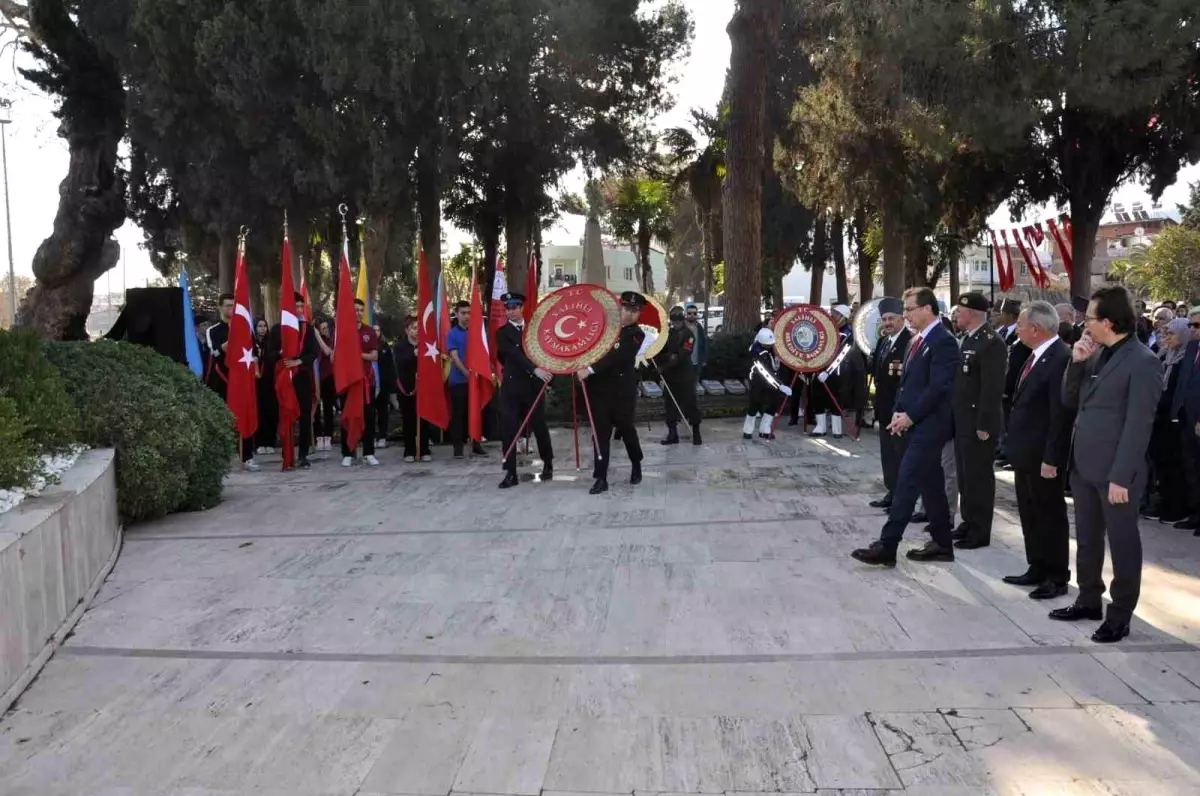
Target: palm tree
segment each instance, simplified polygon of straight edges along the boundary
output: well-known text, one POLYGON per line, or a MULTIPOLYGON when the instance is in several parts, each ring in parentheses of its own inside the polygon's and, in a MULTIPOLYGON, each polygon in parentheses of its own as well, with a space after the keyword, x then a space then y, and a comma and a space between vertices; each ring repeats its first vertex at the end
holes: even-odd
POLYGON ((685 190, 691 195, 696 211, 696 220, 702 234, 702 257, 705 276, 705 296, 706 304, 712 293, 714 268, 716 263, 721 261, 722 233, 721 184, 726 172, 724 153, 725 142, 722 123, 717 114, 696 109, 691 112, 696 133, 686 128, 672 128, 664 134, 663 141, 669 153, 665 161, 674 173, 673 184, 676 189, 685 190), (706 142, 702 147, 698 140, 697 132, 706 142))
POLYGON ((641 172, 606 182, 608 205, 609 226, 614 236, 631 242, 636 248, 640 269, 640 285, 643 294, 650 295, 654 293, 654 282, 649 256, 652 240, 667 242, 671 237, 674 206, 671 188, 666 182, 641 172))

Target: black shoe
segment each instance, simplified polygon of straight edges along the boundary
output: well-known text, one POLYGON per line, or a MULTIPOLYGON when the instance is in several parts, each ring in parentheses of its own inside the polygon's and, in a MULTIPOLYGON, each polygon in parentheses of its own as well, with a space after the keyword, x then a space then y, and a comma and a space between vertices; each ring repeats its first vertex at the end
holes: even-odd
POLYGON ((788 423, 788 426, 797 426, 799 423, 798 419, 790 419, 788 423))
POLYGON ((955 541, 954 548, 965 550, 971 550, 990 547, 990 540, 972 539, 970 537, 955 541))
POLYGON ((742 437, 744 441, 745 440, 752 440, 753 438, 753 434, 743 433, 742 437))
POLYGON ((701 436, 700 429, 698 424, 692 427, 692 443, 695 447, 703 444, 701 436))
POLYGON ((1200 529, 1200 515, 1193 515, 1193 516, 1186 518, 1174 523, 1173 527, 1176 529, 1185 530, 1196 530, 1200 529))
POLYGON ((933 541, 929 541, 922 548, 912 549, 907 552, 906 557, 910 560, 921 562, 951 562, 955 561, 953 549, 944 547, 933 541))
POLYGON ((851 553, 851 557, 863 563, 876 566, 893 567, 897 564, 895 550, 888 549, 881 542, 877 541, 872 543, 869 547, 855 550, 851 553))
POLYGON ((920 512, 914 512, 911 517, 909 523, 912 524, 928 523, 928 517, 926 512, 922 511, 920 512))
POLYGON ((479 444, 475 443, 472 448, 472 454, 478 456, 487 456, 488 454, 486 450, 479 444))
POLYGON ((873 508, 886 509, 890 509, 892 502, 892 496, 891 493, 880 499, 869 502, 869 506, 873 508))
POLYGON ((1051 581, 1045 581, 1029 594, 1030 598, 1036 600, 1044 600, 1053 599, 1068 594, 1068 586, 1064 583, 1055 583, 1051 581))
POLYGON ((680 443, 679 437, 675 434, 670 434, 665 438, 660 441, 660 445, 668 446, 669 445, 676 445, 680 443))
POLYGON ((311 464, 306 457, 301 457, 295 466, 299 469, 304 470, 311 469, 311 464))
POLYGON ((1102 609, 1098 607, 1096 608, 1088 608, 1077 604, 1073 604, 1067 607, 1053 610, 1049 613, 1049 618, 1061 621, 1067 621, 1071 622, 1083 620, 1095 621, 1099 621, 1104 618, 1102 609))
POLYGON ((640 463, 633 463, 630 479, 630 485, 639 485, 642 481, 642 472, 640 463))
POLYGON ((541 482, 548 482, 553 480, 553 466, 547 463, 543 468, 540 478, 541 482))
POLYGON ((1130 627, 1128 623, 1122 624, 1118 624, 1109 620, 1105 620, 1093 634, 1091 638, 1094 642, 1104 644, 1116 643, 1127 637, 1130 632, 1130 627))
POLYGON ((519 479, 515 473, 508 473, 499 485, 499 489, 506 489, 514 487, 519 484, 519 479))
POLYGON ((589 495, 597 495, 608 491, 609 488, 606 480, 602 479, 598 479, 589 491, 589 495))
POLYGON ((966 540, 968 537, 968 532, 960 527, 959 529, 955 529, 951 534, 951 539, 956 542, 966 540))
POLYGON ((453 451, 453 458, 458 460, 464 459, 464 453, 461 448, 453 451))
POLYGON ((832 439, 839 440, 843 439, 844 435, 836 433, 832 435, 832 439))
POLYGON ((1025 573, 1018 576, 1003 576, 1002 581, 1007 584, 1018 586, 1041 586, 1042 580, 1034 575, 1030 570, 1025 573))
POLYGON ((1140 516, 1145 519, 1152 521, 1159 521, 1161 514, 1156 508, 1148 508, 1140 512, 1140 516))

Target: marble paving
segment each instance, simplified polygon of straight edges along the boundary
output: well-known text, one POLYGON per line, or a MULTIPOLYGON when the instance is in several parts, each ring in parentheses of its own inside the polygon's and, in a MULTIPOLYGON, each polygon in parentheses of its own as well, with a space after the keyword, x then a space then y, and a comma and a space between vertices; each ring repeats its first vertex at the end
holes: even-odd
POLYGON ((500 492, 497 446, 487 460, 405 465, 395 447, 380 452, 381 469, 342 469, 331 456, 304 473, 235 474, 222 507, 130 529, 117 567, 68 642, 0 724, 0 794, 7 796, 379 796, 405 794, 933 794, 1200 795, 1200 539, 1155 523, 1145 523, 1146 579, 1133 634, 1114 649, 1089 642, 1092 628, 1050 622, 1047 608, 999 579, 1025 569, 1009 474, 1001 474, 994 545, 943 564, 872 570, 849 559, 848 552, 878 535, 882 514, 866 505, 880 490, 877 440, 806 440, 786 427, 776 443, 742 443, 739 423, 707 423, 705 446, 662 449, 647 432, 646 481, 630 488, 624 451, 615 446, 611 493, 591 498, 587 472, 576 473, 570 432, 556 431, 557 479, 500 492))

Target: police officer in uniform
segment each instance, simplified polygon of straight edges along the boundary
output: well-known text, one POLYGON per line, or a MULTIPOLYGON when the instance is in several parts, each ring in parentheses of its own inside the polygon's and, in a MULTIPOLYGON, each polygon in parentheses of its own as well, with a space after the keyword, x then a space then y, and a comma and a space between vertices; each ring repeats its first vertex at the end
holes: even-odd
POLYGON ((665 348, 655 359, 655 363, 670 393, 664 392, 664 397, 668 435, 660 444, 671 445, 680 443, 677 428, 681 410, 692 430, 692 441, 694 445, 702 445, 700 430, 701 415, 696 402, 695 375, 692 363, 692 355, 695 343, 692 331, 686 326, 683 307, 673 307, 669 315, 670 327, 665 348))
POLYGON ((628 291, 621 294, 620 333, 614 347, 593 366, 577 371, 577 376, 588 391, 593 415, 594 431, 597 447, 594 470, 595 483, 589 493, 595 495, 608 491, 607 475, 609 464, 612 432, 615 428, 620 434, 632 466, 630 483, 636 485, 642 481, 641 462, 643 457, 634 423, 634 412, 639 380, 636 368, 636 358, 646 334, 638 325, 640 313, 647 303, 645 297, 638 293, 628 291))
POLYGON ((887 428, 891 421, 911 334, 903 320, 903 301, 893 298, 884 298, 879 305, 882 322, 882 334, 870 358, 870 370, 875 386, 875 416, 879 424, 881 458, 884 482, 887 491, 884 497, 869 504, 873 507, 886 509, 890 508, 903 452, 904 437, 887 433, 887 428))
POLYGON ((976 549, 990 545, 995 496, 994 456, 1003 423, 1002 402, 1004 393, 1008 348, 987 323, 989 303, 980 292, 961 295, 955 322, 962 333, 960 365, 954 384, 953 399, 955 434, 955 456, 960 503, 961 523, 952 535, 958 549, 976 549))
MULTIPOLYGON (((509 452, 524 420, 544 384, 549 384, 553 374, 531 363, 523 348, 524 310, 525 296, 519 293, 507 293, 500 297, 505 307, 508 322, 495 332, 498 360, 503 369, 499 406, 503 451, 509 452)), ((544 467, 541 476, 543 482, 553 479, 553 450, 544 414, 544 403, 540 402, 529 420, 544 467)), ((505 489, 518 485, 516 453, 514 449, 503 463, 506 474, 498 488, 505 489)))

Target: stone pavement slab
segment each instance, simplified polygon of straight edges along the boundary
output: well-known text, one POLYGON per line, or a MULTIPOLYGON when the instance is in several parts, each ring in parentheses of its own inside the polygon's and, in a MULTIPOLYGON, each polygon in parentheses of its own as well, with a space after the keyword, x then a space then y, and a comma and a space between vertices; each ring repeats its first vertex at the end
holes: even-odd
POLYGON ((959 794, 1200 794, 1200 542, 1156 523, 1143 525, 1147 574, 1132 637, 1115 648, 1090 643, 1090 626, 1061 624, 1000 577, 1025 568, 1009 474, 1001 474, 994 545, 939 566, 901 561, 895 570, 871 570, 849 559, 847 552, 877 536, 883 515, 865 504, 881 490, 876 440, 810 440, 786 430, 775 443, 742 443, 737 423, 710 423, 701 448, 647 446, 646 481, 630 488, 623 453, 615 453, 612 493, 588 497, 586 474, 573 471, 569 435, 557 431, 557 480, 499 492, 495 459, 408 465, 389 447, 378 470, 342 469, 329 457, 307 472, 235 474, 219 509, 131 528, 118 566, 64 648, 0 724, 0 792, 7 796, 150 796, 478 794, 959 794))

